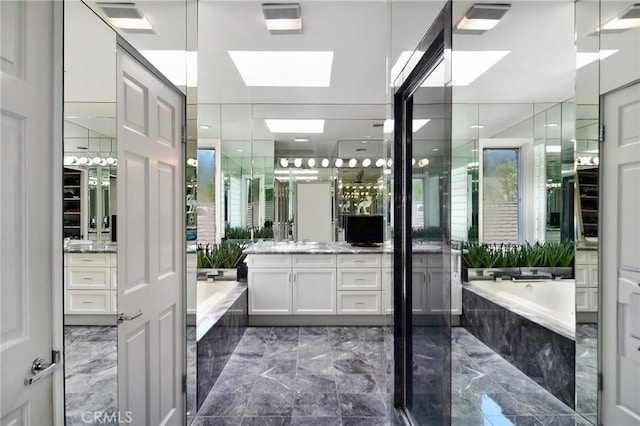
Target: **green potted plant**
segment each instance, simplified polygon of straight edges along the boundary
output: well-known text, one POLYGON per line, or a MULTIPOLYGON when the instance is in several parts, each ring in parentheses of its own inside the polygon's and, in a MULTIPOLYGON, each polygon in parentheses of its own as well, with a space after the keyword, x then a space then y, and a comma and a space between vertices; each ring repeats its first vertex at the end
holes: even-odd
POLYGON ((207 274, 214 274, 218 280, 237 280, 237 269, 242 263, 246 257, 244 251, 247 247, 246 243, 234 241, 224 241, 219 244, 207 245, 206 246, 198 245, 197 252, 197 257, 198 279, 203 280, 207 278, 207 274))

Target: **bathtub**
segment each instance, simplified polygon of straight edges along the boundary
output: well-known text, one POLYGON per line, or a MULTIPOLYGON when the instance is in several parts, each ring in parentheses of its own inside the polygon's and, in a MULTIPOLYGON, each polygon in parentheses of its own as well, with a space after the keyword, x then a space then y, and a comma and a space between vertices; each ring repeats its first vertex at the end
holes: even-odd
POLYGON ((497 282, 484 280, 472 281, 465 285, 467 289, 488 299, 526 318, 570 339, 575 340, 575 281, 568 279, 556 281, 552 280, 521 282, 507 281, 497 282))
POLYGON ((225 300, 230 293, 236 286, 239 283, 235 281, 217 281, 213 283, 202 281, 197 281, 197 294, 196 299, 197 303, 196 320, 198 326, 215 310, 215 307, 225 300))

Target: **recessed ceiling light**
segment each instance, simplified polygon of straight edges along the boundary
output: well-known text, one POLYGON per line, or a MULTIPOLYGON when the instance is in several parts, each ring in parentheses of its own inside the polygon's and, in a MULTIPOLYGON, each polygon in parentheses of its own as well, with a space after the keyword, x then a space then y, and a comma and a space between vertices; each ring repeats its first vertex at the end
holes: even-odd
POLYGON ((618 52, 620 50, 601 50, 598 52, 576 52, 576 68, 579 69, 599 59, 603 60, 612 55, 618 52))
POLYGON ((244 152, 244 149, 237 149, 237 152, 244 152))
POLYGON ((199 128, 202 129, 209 129, 212 128, 208 125, 200 125, 199 128))
POLYGON ((228 51, 246 86, 279 87, 330 87, 333 51, 228 51))
POLYGON ((263 13, 267 27, 272 34, 298 34, 302 33, 302 22, 300 6, 298 3, 283 3, 279 4, 262 4, 263 13))
POLYGON ((482 129, 486 126, 479 124, 473 124, 469 126, 470 128, 475 129, 482 129))
POLYGON ((557 123, 547 123, 549 124, 545 124, 544 127, 556 127, 560 125, 557 123))
POLYGON ((435 152, 439 151, 439 148, 433 148, 434 153, 435 152))
MULTIPOLYGON (((412 132, 415 133, 426 124, 431 120, 429 119, 416 119, 412 121, 412 132)), ((384 121, 383 128, 383 133, 392 133, 394 129, 394 119, 388 119, 384 121)))
POLYGON ((153 29, 151 24, 144 16, 135 3, 126 3, 124 2, 120 3, 98 2, 98 6, 102 9, 107 18, 112 25, 126 32, 141 33, 153 33, 153 29))
POLYGON ((609 21, 602 26, 602 31, 610 31, 614 32, 627 30, 640 27, 640 4, 633 4, 619 16, 609 21))
POLYGON ((366 140, 362 140, 361 142, 362 144, 366 144, 370 142, 366 140))
POLYGON ((510 4, 474 4, 465 14, 462 18, 456 25, 456 33, 465 34, 481 34, 495 27, 510 8, 510 4))
POLYGON ((324 129, 324 120, 320 119, 264 119, 271 133, 323 133, 324 129))
POLYGON ((294 138, 294 141, 297 142, 308 142, 309 140, 309 138, 294 138))
POLYGON ((141 50, 140 53, 156 67, 163 74, 174 84, 178 86, 197 87, 197 51, 171 50, 141 50))
MULTIPOLYGON (((507 55, 511 51, 452 51, 451 56, 452 67, 451 86, 467 86, 488 70, 507 55)), ((441 61, 423 83, 420 87, 443 87, 445 83, 444 80, 444 62, 441 61)), ((391 71, 392 86, 400 72, 411 57, 412 52, 403 51, 391 71)))

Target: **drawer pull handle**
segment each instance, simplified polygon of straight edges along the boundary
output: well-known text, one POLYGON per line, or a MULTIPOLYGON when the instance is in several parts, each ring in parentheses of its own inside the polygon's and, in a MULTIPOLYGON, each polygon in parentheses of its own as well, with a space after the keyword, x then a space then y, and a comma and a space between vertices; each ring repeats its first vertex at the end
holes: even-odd
POLYGON ((357 259, 356 258, 355 263, 363 263, 366 261, 362 259, 357 259))
POLYGON ((355 306, 359 308, 361 308, 365 307, 365 303, 361 302, 357 302, 356 304, 355 302, 355 306))
POLYGON ((93 302, 89 301, 84 301, 83 304, 93 304, 93 302))
POLYGON ((365 281, 365 279, 363 278, 357 278, 353 280, 359 282, 365 281))
POLYGON ((84 277, 86 278, 82 278, 84 279, 82 280, 93 281, 93 278, 88 277, 84 277))
POLYGON ((84 259, 81 261, 86 262, 93 262, 93 259, 84 259))

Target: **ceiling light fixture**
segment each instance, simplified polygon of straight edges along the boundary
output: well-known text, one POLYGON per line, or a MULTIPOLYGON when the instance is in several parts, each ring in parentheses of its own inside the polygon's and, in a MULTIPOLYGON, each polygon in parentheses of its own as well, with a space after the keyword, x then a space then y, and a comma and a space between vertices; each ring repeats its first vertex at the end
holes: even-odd
POLYGON ((98 2, 98 6, 102 9, 108 20, 112 25, 126 32, 137 33, 154 33, 152 25, 144 16, 135 3, 120 3, 98 2))
POLYGON ((361 143, 363 144, 367 144, 370 142, 366 140, 362 140, 361 143))
POLYGON ((316 163, 315 159, 311 158, 312 159, 308 159, 307 163, 309 167, 313 168, 314 166, 315 168, 316 163))
POLYGON ((322 167, 326 168, 327 167, 329 166, 329 160, 325 158, 326 159, 322 159, 321 163, 322 167))
POLYGON ((371 163, 371 160, 369 158, 365 158, 362 162, 362 166, 364 167, 368 167, 371 163))
POLYGON ((299 3, 281 3, 275 4, 265 3, 261 5, 266 25, 271 34, 302 34, 302 26, 301 9, 299 3))
POLYGON ((284 168, 288 167, 289 163, 287 159, 283 158, 280 161, 280 165, 284 168))
POLYGON ((549 124, 545 124, 544 127, 557 127, 560 125, 557 123, 547 123, 549 124))
POLYGON ((243 150, 245 149, 237 149, 236 151, 240 153, 245 151, 243 150))
POLYGON ((228 51, 229 55, 241 76, 246 86, 271 87, 330 87, 332 64, 334 52, 330 51, 228 51))
POLYGON ((486 126, 479 124, 473 124, 469 126, 470 128, 475 129, 482 129, 486 126))
POLYGON ((383 167, 385 163, 385 160, 381 158, 375 161, 377 162, 375 163, 376 167, 383 167))
POLYGON ((293 141, 298 142, 309 142, 309 138, 303 138, 297 137, 293 139, 295 140, 293 141))
POLYGON ((481 34, 495 27, 500 21, 510 8, 510 4, 474 4, 457 23, 455 32, 459 34, 481 34))
POLYGON ((324 119, 265 119, 265 122, 271 133, 324 133, 324 119))
POLYGON ((300 168, 302 165, 302 160, 300 158, 296 158, 294 161, 294 163, 295 167, 300 168))
POLYGON ((199 128, 202 129, 209 129, 212 128, 208 125, 200 125, 199 128))
MULTIPOLYGON (((431 120, 429 119, 416 119, 412 121, 412 132, 415 133, 431 120)), ((384 121, 383 128, 383 133, 392 133, 394 129, 394 119, 388 119, 384 121)))
POLYGON ((353 158, 351 159, 350 159, 348 163, 349 167, 353 168, 354 167, 357 165, 357 160, 353 158))
POLYGON ((334 163, 337 168, 338 168, 342 167, 343 163, 343 160, 339 158, 337 158, 334 163))
POLYGON ((435 152, 437 152, 441 149, 437 148, 433 148, 434 153, 435 152))

